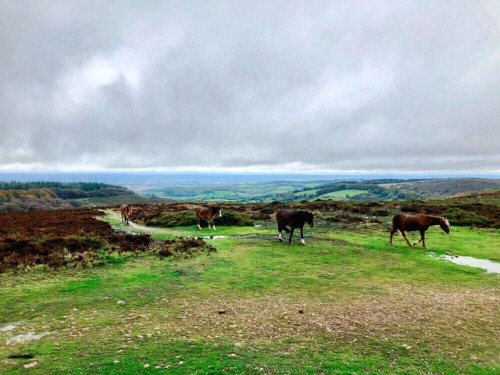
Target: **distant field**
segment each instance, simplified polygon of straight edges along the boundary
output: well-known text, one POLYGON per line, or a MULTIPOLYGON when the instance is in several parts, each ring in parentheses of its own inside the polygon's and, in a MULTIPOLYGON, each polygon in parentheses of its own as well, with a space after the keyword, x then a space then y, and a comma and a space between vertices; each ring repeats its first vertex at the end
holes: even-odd
POLYGON ((347 199, 358 195, 363 194, 368 192, 368 190, 360 190, 348 189, 350 190, 345 190, 337 191, 325 194, 318 197, 318 198, 325 199, 347 199))

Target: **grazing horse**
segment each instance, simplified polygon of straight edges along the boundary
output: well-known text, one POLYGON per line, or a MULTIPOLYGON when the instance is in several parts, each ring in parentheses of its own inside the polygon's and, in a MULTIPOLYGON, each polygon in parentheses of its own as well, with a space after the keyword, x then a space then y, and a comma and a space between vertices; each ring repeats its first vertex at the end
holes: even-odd
POLYGON ((197 217, 198 225, 198 227, 201 231, 201 219, 206 219, 208 222, 208 228, 209 230, 211 225, 212 225, 214 230, 216 230, 214 223, 214 218, 218 215, 220 218, 222 215, 222 210, 220 207, 212 206, 206 206, 204 207, 200 207, 196 208, 195 212, 197 217))
POLYGON ((282 209, 277 211, 276 216, 277 221, 278 225, 278 238, 280 242, 283 242, 282 234, 282 230, 285 230, 286 233, 290 233, 289 243, 291 243, 293 232, 295 228, 300 228, 301 242, 305 246, 305 242, 303 236, 303 228, 306 221, 312 228, 314 225, 314 217, 312 213, 305 211, 293 211, 282 209), (287 229, 287 225, 291 227, 291 231, 287 229))
POLYGON ((127 205, 124 204, 120 206, 120 208, 122 223, 126 223, 128 226, 129 224, 130 217, 132 213, 133 207, 131 204, 127 205))
POLYGON ((411 245, 406 235, 405 231, 420 231, 421 239, 412 245, 415 246, 419 243, 422 242, 424 248, 427 249, 425 242, 425 232, 430 226, 439 225, 445 233, 450 233, 450 223, 446 218, 437 216, 419 214, 415 215, 397 214, 393 218, 393 227, 390 236, 390 245, 392 245, 393 236, 398 229, 401 232, 403 237, 409 246, 411 245))

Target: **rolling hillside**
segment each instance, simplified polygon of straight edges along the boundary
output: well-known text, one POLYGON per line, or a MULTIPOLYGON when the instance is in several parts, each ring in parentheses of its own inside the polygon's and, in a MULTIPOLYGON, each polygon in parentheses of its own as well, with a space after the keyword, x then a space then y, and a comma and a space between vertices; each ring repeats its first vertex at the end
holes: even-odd
POLYGON ((167 188, 151 187, 139 191, 141 195, 166 198, 177 201, 195 202, 200 201, 253 203, 258 202, 263 203, 277 201, 285 202, 324 200, 350 200, 363 201, 423 199, 434 199, 479 191, 500 189, 500 179, 461 178, 443 179, 408 180, 396 179, 324 181, 282 181, 246 183, 226 182, 228 183, 171 186, 167 188))
POLYGON ((39 182, 33 182, 25 183, 15 182, 3 183, 0 183, 0 211, 16 211, 52 209, 66 209, 87 206, 99 206, 114 205, 124 203, 144 203, 165 202, 165 200, 147 198, 138 195, 132 191, 124 187, 99 183, 81 183, 39 182))

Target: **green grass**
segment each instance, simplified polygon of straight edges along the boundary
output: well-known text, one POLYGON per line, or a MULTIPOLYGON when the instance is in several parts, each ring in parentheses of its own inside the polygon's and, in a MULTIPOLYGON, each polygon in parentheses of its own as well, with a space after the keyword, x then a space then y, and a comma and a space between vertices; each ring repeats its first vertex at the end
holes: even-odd
MULTIPOLYGON (((216 232, 192 227, 166 228, 151 233, 157 238, 216 234, 229 237, 210 241, 218 253, 187 259, 163 260, 147 255, 102 268, 0 274, 0 327, 12 323, 20 323, 12 332, 0 332, 0 359, 12 353, 26 352, 35 353, 38 365, 28 371, 35 374, 136 374, 158 372, 177 374, 345 374, 356 373, 391 374, 454 373, 493 374, 500 370, 497 335, 500 324, 498 299, 499 277, 473 268, 459 266, 428 257, 422 248, 408 248, 400 236, 394 238, 395 246, 388 246, 388 232, 362 227, 355 230, 339 230, 318 226, 305 229, 307 246, 301 246, 296 236, 291 245, 277 242, 274 226, 264 225, 260 228, 218 226, 216 232), (6 345, 6 339, 29 331, 50 333, 37 341, 6 345)), ((429 230, 427 241, 431 251, 498 259, 500 231, 463 228, 454 228, 448 237, 437 230, 429 230)), ((0 365, 0 373, 19 374, 27 372, 22 365, 31 361, 10 359, 0 365)), ((108 221, 118 225, 115 218, 107 217, 108 221)))
POLYGON ((357 195, 363 194, 367 192, 367 190, 361 190, 349 189, 347 190, 342 190, 336 191, 321 195, 317 198, 326 199, 345 199, 356 196, 357 195))

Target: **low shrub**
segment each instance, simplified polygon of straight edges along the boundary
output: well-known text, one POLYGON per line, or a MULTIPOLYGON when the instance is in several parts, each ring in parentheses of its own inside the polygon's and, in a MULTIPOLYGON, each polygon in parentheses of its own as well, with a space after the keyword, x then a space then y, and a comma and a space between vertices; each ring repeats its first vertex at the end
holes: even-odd
POLYGON ((172 227, 183 226, 189 226, 196 225, 197 223, 196 215, 192 212, 175 212, 173 213, 166 213, 158 217, 152 219, 146 224, 149 226, 155 226, 168 228, 172 227))
POLYGON ((489 220, 485 217, 476 213, 471 211, 467 211, 457 208, 449 208, 444 211, 443 215, 450 221, 451 225, 463 226, 467 226, 488 227, 490 224, 489 220))
MULTIPOLYGON (((174 213, 166 213, 149 221, 146 225, 153 226, 166 227, 166 228, 182 226, 188 226, 197 225, 197 219, 194 212, 178 212, 174 213)), ((253 220, 241 214, 231 211, 223 210, 222 218, 217 216, 214 220, 215 225, 234 226, 253 226, 253 220)), ((202 219, 202 226, 208 226, 208 222, 202 219)))
POLYGON ((201 239, 197 238, 179 238, 177 239, 167 240, 159 242, 153 246, 153 252, 162 257, 169 257, 174 256, 191 257, 202 254, 209 254, 217 251, 215 247, 211 246, 201 239))
POLYGON ((253 226, 253 220, 248 217, 238 213, 231 211, 227 210, 223 211, 222 217, 218 217, 214 220, 216 225, 239 226, 253 226))

